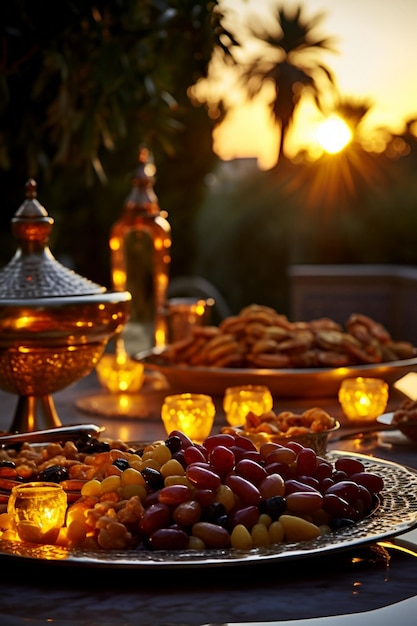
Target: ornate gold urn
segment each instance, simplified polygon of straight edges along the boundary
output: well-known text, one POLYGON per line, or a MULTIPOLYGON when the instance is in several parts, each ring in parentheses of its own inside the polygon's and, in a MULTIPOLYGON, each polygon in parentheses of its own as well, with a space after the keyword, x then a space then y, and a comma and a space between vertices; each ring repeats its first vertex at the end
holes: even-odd
POLYGON ((54 221, 37 199, 37 187, 35 181, 29 180, 26 186, 26 199, 12 218, 12 232, 18 243, 18 248, 12 259, 0 272, 0 389, 20 396, 10 432, 32 431, 61 425, 51 394, 62 389, 87 375, 97 364, 110 338, 124 326, 130 316, 131 294, 127 291, 109 291, 60 264, 51 253, 48 242, 54 221))

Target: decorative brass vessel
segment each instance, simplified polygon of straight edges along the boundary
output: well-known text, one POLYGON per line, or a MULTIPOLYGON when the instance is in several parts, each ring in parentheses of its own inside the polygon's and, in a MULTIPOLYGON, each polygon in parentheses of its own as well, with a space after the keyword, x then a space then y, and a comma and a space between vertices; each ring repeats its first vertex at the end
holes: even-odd
POLYGON ((51 394, 62 389, 89 374, 100 359, 110 338, 122 329, 130 316, 131 294, 127 291, 111 291, 77 274, 57 261, 47 245, 54 221, 37 199, 37 184, 31 179, 26 185, 26 198, 12 219, 12 233, 20 245, 11 260, 0 272, 0 389, 20 396, 10 432, 27 432, 61 425, 51 394))

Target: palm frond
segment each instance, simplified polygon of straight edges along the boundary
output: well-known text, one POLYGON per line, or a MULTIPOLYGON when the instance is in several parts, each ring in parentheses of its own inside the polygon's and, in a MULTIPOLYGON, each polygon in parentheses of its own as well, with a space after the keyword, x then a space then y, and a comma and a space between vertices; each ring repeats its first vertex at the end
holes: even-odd
POLYGON ((333 51, 334 39, 315 35, 314 30, 323 17, 323 13, 307 20, 303 17, 301 5, 290 12, 284 7, 278 7, 276 11, 276 19, 273 23, 252 25, 248 28, 251 35, 266 47, 263 56, 259 56, 244 68, 241 78, 249 98, 253 98, 259 94, 266 83, 272 81, 275 92, 275 99, 269 104, 275 122, 281 129, 281 136, 278 157, 281 153, 286 131, 292 120, 296 108, 305 92, 310 92, 320 109, 320 91, 318 79, 321 74, 332 88, 335 82, 331 71, 326 65, 317 62, 316 55, 324 51, 333 51))

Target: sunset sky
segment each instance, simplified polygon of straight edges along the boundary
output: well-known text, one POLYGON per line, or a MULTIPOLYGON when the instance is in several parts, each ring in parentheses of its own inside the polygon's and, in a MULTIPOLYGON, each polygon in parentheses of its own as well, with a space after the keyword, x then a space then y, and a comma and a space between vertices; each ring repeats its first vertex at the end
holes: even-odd
MULTIPOLYGON (((261 16, 272 24, 276 6, 289 8, 301 6, 306 19, 323 12, 324 16, 317 30, 318 34, 327 37, 334 37, 337 53, 325 53, 319 57, 334 73, 342 96, 368 100, 373 106, 366 118, 365 129, 371 130, 380 125, 394 131, 402 131, 406 118, 417 117, 417 0, 409 0, 282 0, 223 0, 222 5, 227 13, 230 27, 237 36, 245 30, 245 22, 249 19, 252 23, 261 16)), ((229 159, 241 156, 257 157, 260 167, 271 167, 276 159, 278 132, 269 123, 269 112, 261 101, 244 106, 232 80, 224 70, 216 86, 216 93, 223 93, 234 106, 234 110, 214 135, 215 149, 221 158, 229 159)), ((320 118, 312 105, 305 103, 299 110, 291 137, 290 152, 313 143, 315 127, 320 118)))

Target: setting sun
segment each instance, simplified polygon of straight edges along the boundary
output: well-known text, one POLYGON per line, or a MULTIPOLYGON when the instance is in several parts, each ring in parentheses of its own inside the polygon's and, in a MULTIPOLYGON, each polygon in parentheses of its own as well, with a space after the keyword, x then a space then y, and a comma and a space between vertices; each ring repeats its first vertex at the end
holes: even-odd
MULTIPOLYGON (((417 60, 414 27, 417 10, 416 0, 398 0, 398 6, 376 0, 363 0, 360 4, 360 31, 362 39, 358 38, 358 15, 348 0, 309 0, 306 16, 314 16, 315 12, 326 17, 322 26, 324 33, 336 39, 336 55, 331 51, 322 52, 323 61, 331 70, 335 78, 340 97, 369 103, 369 110, 360 122, 360 141, 367 151, 381 153, 386 144, 387 133, 402 133, 407 120, 414 118, 417 93, 417 83, 411 79, 417 60), (379 23, 373 28, 377 14, 379 23)), ((272 84, 268 81, 254 100, 248 102, 242 89, 235 83, 233 67, 224 68, 212 63, 210 81, 201 81, 194 90, 198 102, 213 96, 230 107, 214 134, 214 150, 219 157, 226 160, 242 157, 255 157, 261 170, 274 167, 279 157, 277 146, 280 136, 279 125, 273 123, 270 114, 272 84)), ((286 140, 286 156, 290 159, 298 158, 300 154, 314 161, 324 153, 333 154, 343 151, 352 140, 347 127, 326 124, 317 132, 322 120, 322 111, 335 113, 329 94, 324 107, 319 111, 309 93, 298 103, 286 140)), ((250 58, 258 56, 259 51, 251 41, 249 46, 244 36, 249 23, 261 22, 273 24, 277 0, 221 0, 232 31, 242 33, 243 46, 235 51, 238 60, 244 62, 247 54, 250 58)), ((286 0, 285 5, 295 10, 301 3, 297 0, 286 0)))
POLYGON ((337 116, 332 116, 320 123, 317 130, 317 139, 321 147, 328 153, 333 154, 340 152, 348 145, 352 138, 352 133, 349 127, 344 120, 337 116))

